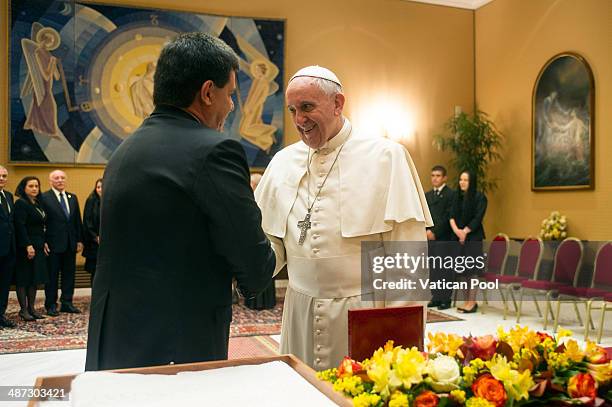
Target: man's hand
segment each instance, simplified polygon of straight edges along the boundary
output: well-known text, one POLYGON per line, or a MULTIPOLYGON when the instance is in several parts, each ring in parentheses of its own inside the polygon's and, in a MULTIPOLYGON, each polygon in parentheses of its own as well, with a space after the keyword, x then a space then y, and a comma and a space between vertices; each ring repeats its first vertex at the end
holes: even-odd
POLYGON ((83 248, 83 246, 82 242, 77 242, 77 252, 82 252, 83 248))
POLYGON ((27 253, 27 258, 30 260, 35 257, 35 250, 33 246, 31 245, 30 245, 26 247, 27 253))
POLYGON ((432 231, 428 229, 426 232, 427 234, 427 239, 430 240, 436 240, 436 236, 435 235, 432 231))
POLYGON ((46 243, 44 243, 44 252, 47 257, 50 253, 50 250, 48 244, 46 243))

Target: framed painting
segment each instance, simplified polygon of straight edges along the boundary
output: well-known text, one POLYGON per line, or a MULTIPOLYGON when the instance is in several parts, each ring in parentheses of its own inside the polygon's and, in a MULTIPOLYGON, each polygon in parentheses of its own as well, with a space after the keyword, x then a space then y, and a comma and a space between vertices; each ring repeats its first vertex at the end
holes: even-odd
POLYGON ((559 190, 594 189, 594 81, 591 69, 584 58, 574 53, 562 53, 551 58, 544 66, 537 78, 533 92, 532 119, 532 190, 559 190))
POLYGON ((227 119, 224 132, 243 144, 251 168, 265 168, 272 157, 283 145, 284 123, 284 87, 285 21, 279 20, 221 16, 173 10, 160 10, 58 0, 9 0, 9 6, 9 145, 9 160, 11 164, 78 165, 104 165, 119 144, 136 129, 152 110, 153 76, 158 55, 164 44, 180 33, 197 31, 210 33, 222 39, 235 50, 240 60, 240 68, 237 74, 238 90, 234 97, 235 109, 227 119))

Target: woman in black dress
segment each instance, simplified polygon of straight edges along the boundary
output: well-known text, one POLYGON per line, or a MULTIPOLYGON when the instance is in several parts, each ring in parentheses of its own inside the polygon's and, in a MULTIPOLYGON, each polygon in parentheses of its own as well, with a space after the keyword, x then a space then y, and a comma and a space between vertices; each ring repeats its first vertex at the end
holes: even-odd
POLYGON ((91 281, 92 287, 96 268, 97 260, 97 254, 100 240, 99 236, 100 222, 100 206, 102 191, 102 179, 97 179, 95 185, 95 187, 88 197, 85 204, 83 220, 84 234, 84 246, 83 255, 86 259, 84 269, 91 274, 91 281))
MULTIPOLYGON (((483 256, 483 251, 482 242, 485 237, 484 229, 482 223, 487 207, 487 200, 485 196, 477 190, 477 182, 476 175, 470 171, 462 171, 459 177, 459 189, 455 196, 454 203, 451 210, 450 223, 454 235, 454 239, 460 243, 460 256, 468 256, 474 258, 479 256, 483 256)), ((458 273, 457 276, 468 283, 468 288, 466 292, 466 302, 460 307, 458 307, 458 311, 464 313, 472 313, 477 311, 478 306, 476 300, 477 289, 470 289, 470 279, 475 277, 479 273, 479 269, 473 267, 471 268, 466 268, 462 273, 458 273)))
POLYGON ((19 198, 15 203, 14 216, 17 248, 16 267, 16 277, 17 295, 20 306, 19 316, 25 321, 45 318, 35 310, 35 302, 38 285, 48 283, 47 259, 48 251, 45 247, 45 225, 46 215, 41 206, 38 199, 40 192, 40 181, 35 176, 27 176, 21 180, 16 190, 16 194, 19 198))

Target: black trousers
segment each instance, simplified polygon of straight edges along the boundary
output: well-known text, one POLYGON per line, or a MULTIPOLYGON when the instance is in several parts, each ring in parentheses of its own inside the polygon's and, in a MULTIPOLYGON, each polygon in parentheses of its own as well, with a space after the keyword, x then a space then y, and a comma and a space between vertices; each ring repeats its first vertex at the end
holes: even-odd
POLYGON ((76 261, 76 252, 72 251, 68 251, 61 253, 50 253, 48 259, 49 281, 45 286, 45 308, 48 309, 53 306, 57 306, 57 304, 60 273, 61 275, 61 294, 60 301, 63 303, 72 303, 75 285, 76 261))
POLYGON ((12 248, 9 253, 4 256, 0 256, 0 317, 4 316, 4 314, 7 308, 8 304, 9 291, 14 272, 15 258, 15 254, 12 248))
MULTIPOLYGON (((442 259, 454 255, 454 248, 457 244, 457 242, 430 240, 428 243, 428 256, 432 257, 436 256, 442 259)), ((444 268, 443 263, 445 262, 432 262, 434 263, 430 270, 430 281, 433 282, 438 281, 455 282, 455 274, 452 269, 444 268)), ((451 302, 453 290, 447 289, 432 289, 431 292, 432 296, 431 300, 439 302, 451 302)))

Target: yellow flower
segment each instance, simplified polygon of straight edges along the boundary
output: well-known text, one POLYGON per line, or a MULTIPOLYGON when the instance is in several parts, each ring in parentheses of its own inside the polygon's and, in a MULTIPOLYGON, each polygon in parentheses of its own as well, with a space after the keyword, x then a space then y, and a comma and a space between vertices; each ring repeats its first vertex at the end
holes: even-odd
POLYGON ((484 398, 476 397, 472 397, 466 401, 466 407, 496 407, 491 403, 484 398))
POLYGON ((366 393, 362 393, 354 398, 353 399, 353 403, 354 407, 375 407, 380 403, 381 399, 380 395, 374 394, 366 393))
POLYGON ((463 374, 465 382, 470 386, 474 380, 479 373, 479 371, 485 367, 484 362, 479 358, 477 358, 472 360, 468 366, 463 366, 463 374))
POLYGON ((450 356, 454 357, 460 352, 459 348, 463 345, 464 341, 459 335, 453 334, 448 334, 440 332, 433 334, 430 332, 428 335, 429 342, 427 346, 429 353, 441 353, 450 356))
POLYGON ((333 387, 335 391, 342 392, 350 396, 356 396, 364 392, 364 388, 362 380, 359 376, 347 376, 339 379, 334 383, 333 387))
POLYGON ((465 391, 461 390, 454 390, 450 392, 450 396, 458 403, 460 404, 464 404, 466 400, 466 395, 465 391))
POLYGON ((407 390, 414 384, 417 384, 423 381, 423 376, 427 365, 426 360, 422 353, 415 347, 413 347, 409 350, 398 350, 397 355, 395 368, 391 373, 391 384, 395 386, 397 384, 393 376, 399 380, 407 390))
POLYGON ((550 366, 551 367, 555 370, 559 370, 562 369, 567 368, 569 364, 569 360, 568 355, 564 353, 550 352, 548 355, 548 362, 550 366))
POLYGON ((406 394, 398 391, 397 391, 392 394, 389 402, 388 407, 409 407, 408 399, 406 394))
POLYGON ((512 367, 512 363, 508 363, 506 357, 498 354, 485 364, 489 369, 492 375, 498 380, 502 382, 507 393, 510 396, 516 400, 527 399, 529 398, 528 390, 533 387, 535 383, 532 378, 530 370, 526 370, 521 373, 512 367))
POLYGON ((367 375, 374 383, 373 387, 373 391, 379 393, 385 399, 387 399, 390 393, 389 383, 391 370, 389 364, 382 361, 380 363, 372 362, 369 367, 367 371, 367 375))
POLYGON ((561 338, 565 337, 569 337, 573 335, 573 332, 570 330, 563 328, 560 327, 557 334, 557 343, 561 338))
POLYGON ((523 327, 517 325, 509 331, 507 335, 505 335, 504 341, 508 343, 512 348, 515 353, 520 351, 521 348, 525 348, 531 350, 536 348, 540 341, 539 337, 535 331, 530 330, 527 326, 523 327))
POLYGON ((324 381, 332 382, 332 383, 336 381, 337 379, 337 369, 335 368, 331 368, 333 369, 329 369, 321 371, 316 373, 317 378, 324 381))
POLYGON ((565 355, 571 360, 575 362, 581 362, 584 358, 584 354, 581 350, 578 344, 575 340, 571 339, 565 342, 565 355))

